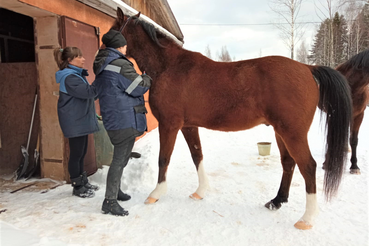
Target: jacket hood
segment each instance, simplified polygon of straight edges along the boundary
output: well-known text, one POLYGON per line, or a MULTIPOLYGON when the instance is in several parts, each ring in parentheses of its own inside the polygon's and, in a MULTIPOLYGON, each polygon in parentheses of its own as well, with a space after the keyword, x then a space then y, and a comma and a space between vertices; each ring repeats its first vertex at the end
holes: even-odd
POLYGON ((105 68, 108 64, 110 64, 113 60, 120 59, 124 59, 129 61, 124 55, 117 50, 113 48, 107 47, 107 48, 100 50, 99 51, 95 58, 93 65, 93 70, 95 74, 96 75, 100 74, 105 68))
POLYGON ((82 68, 77 67, 72 65, 68 65, 68 67, 62 70, 57 71, 55 75, 56 79, 56 83, 60 84, 60 83, 64 81, 67 76, 71 74, 76 74, 82 76, 88 76, 87 70, 82 68))

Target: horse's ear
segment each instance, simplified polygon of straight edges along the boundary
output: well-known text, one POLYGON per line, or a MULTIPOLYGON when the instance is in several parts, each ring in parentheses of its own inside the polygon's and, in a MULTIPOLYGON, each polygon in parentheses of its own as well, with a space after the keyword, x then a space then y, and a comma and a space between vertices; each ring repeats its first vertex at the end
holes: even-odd
POLYGON ((121 8, 119 7, 118 6, 117 13, 117 17, 118 23, 122 23, 124 22, 124 18, 125 18, 124 14, 121 8))
POLYGON ((142 12, 138 12, 139 13, 135 15, 138 19, 139 17, 141 13, 142 12))

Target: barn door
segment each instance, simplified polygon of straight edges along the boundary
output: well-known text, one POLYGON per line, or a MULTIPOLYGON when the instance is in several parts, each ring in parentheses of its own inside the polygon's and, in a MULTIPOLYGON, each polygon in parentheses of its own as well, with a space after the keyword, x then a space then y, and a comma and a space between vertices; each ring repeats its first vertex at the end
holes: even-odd
MULTIPOLYGON (((63 16, 61 19, 62 29, 62 47, 70 46, 74 46, 80 48, 82 52, 85 59, 85 63, 84 68, 88 70, 89 74, 87 79, 90 84, 94 81, 95 77, 93 70, 93 62, 97 51, 99 47, 99 38, 98 33, 96 28, 87 24, 77 21, 67 17, 63 16)), ((88 148, 86 156, 84 162, 84 170, 90 175, 97 171, 97 166, 96 161, 94 139, 93 134, 90 134, 88 138, 88 148)))

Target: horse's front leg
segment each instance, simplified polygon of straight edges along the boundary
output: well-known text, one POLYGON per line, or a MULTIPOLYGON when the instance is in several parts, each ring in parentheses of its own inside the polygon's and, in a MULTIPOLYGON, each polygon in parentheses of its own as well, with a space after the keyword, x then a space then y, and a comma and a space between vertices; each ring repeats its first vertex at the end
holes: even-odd
POLYGON ((357 151, 358 139, 358 135, 359 129, 363 119, 364 113, 363 111, 362 113, 354 118, 351 132, 350 139, 351 152, 351 157, 350 161, 351 161, 350 173, 353 174, 361 174, 360 169, 357 164, 357 151))
POLYGON ((205 195, 206 190, 208 187, 208 180, 204 169, 203 162, 203 156, 202 151, 201 144, 198 131, 198 127, 183 127, 181 130, 187 143, 190 150, 193 161, 196 167, 196 168, 198 175, 199 185, 195 193, 191 194, 190 197, 195 200, 201 200, 205 195))
POLYGON ((145 204, 150 204, 154 203, 158 201, 161 195, 165 194, 167 190, 166 176, 167 170, 170 160, 176 139, 177 134, 180 128, 181 127, 175 127, 174 124, 161 124, 159 121, 159 134, 160 142, 159 163, 159 167, 158 182, 156 188, 150 193, 149 197, 145 200, 145 204))

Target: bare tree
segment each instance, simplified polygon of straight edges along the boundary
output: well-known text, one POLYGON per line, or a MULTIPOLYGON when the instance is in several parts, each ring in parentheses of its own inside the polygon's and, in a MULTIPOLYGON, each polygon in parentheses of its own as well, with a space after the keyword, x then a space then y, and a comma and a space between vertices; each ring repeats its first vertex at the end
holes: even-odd
POLYGON ((356 18, 359 14, 362 8, 362 1, 346 1, 346 3, 341 3, 345 5, 344 7, 344 11, 348 24, 348 31, 351 35, 348 35, 348 40, 347 57, 350 57, 357 53, 358 47, 357 39, 358 40, 360 40, 360 37, 362 33, 361 30, 360 26, 361 22, 359 21, 355 21, 356 18))
POLYGON ((277 15, 282 21, 279 20, 278 24, 274 24, 280 31, 281 37, 289 49, 290 51, 290 55, 291 59, 294 59, 294 53, 295 47, 299 41, 300 41, 304 34, 304 26, 306 25, 297 22, 297 17, 298 19, 301 7, 304 0, 270 0, 269 6, 273 12, 277 14, 277 15))
POLYGON ((211 51, 209 45, 207 45, 205 49, 205 56, 209 58, 210 59, 212 59, 211 51))
POLYGON ((226 47, 227 46, 222 46, 221 52, 219 56, 218 57, 218 61, 225 62, 231 62, 232 60, 232 59, 226 47))
POLYGON ((305 41, 302 41, 300 46, 297 51, 297 61, 298 61, 302 63, 308 64, 308 50, 306 46, 305 41))

